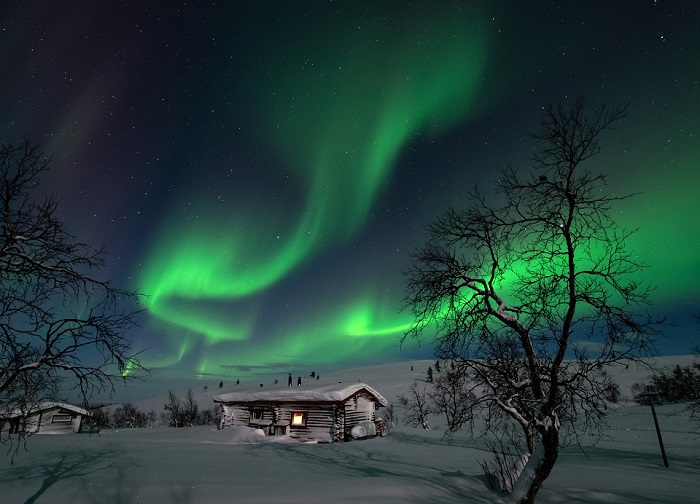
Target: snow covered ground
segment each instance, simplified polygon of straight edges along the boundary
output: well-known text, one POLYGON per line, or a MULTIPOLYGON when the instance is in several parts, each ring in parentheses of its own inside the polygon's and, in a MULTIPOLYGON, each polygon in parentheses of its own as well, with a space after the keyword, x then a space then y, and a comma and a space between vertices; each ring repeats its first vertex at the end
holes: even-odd
MULTIPOLYGON (((491 455, 482 441, 470 441, 464 436, 457 436, 451 444, 442 439, 441 418, 434 418, 431 432, 399 425, 387 437, 336 444, 303 444, 276 437, 261 437, 250 429, 217 430, 213 427, 106 430, 98 435, 34 435, 27 441, 28 452, 22 451, 13 467, 5 460, 0 465, 0 503, 181 503, 277 503, 292 504, 377 502, 382 503, 497 503, 500 497, 489 489, 478 463, 491 455)), ((610 411, 611 439, 584 445, 585 453, 575 447, 563 448, 554 471, 540 493, 540 503, 681 503, 700 502, 700 426, 682 414, 668 415, 680 409, 676 406, 657 407, 670 468, 663 466, 650 409, 629 402, 610 411)), ((340 371, 306 383, 310 386, 361 380, 374 387, 391 402, 415 380, 424 379, 429 360, 340 371)), ((218 383, 196 393, 200 407, 211 407, 210 396, 222 393, 259 388, 259 382, 218 387, 218 383)), ((645 379, 645 372, 620 368, 615 374, 624 394, 629 394, 629 384, 645 379)), ((161 412, 168 390, 161 396, 138 407, 161 412)), ((689 363, 689 358, 668 357, 668 364, 689 363)), ((284 375, 280 377, 280 384, 265 383, 263 388, 282 387, 284 375)))

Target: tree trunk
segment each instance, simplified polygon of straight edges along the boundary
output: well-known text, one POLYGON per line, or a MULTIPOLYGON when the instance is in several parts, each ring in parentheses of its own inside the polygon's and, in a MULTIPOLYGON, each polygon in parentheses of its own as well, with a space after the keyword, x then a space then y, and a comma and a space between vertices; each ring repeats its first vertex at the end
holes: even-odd
POLYGON ((559 448, 558 429, 550 428, 543 433, 537 434, 535 442, 535 448, 522 471, 511 493, 511 502, 519 504, 535 504, 537 495, 543 483, 549 475, 557 459, 559 448))

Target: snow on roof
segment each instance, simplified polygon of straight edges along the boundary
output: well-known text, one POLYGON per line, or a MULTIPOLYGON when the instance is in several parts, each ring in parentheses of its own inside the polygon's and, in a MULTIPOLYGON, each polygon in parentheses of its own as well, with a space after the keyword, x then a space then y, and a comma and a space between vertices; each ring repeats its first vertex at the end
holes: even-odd
POLYGON ((48 410, 57 407, 62 409, 71 411, 80 415, 89 416, 90 414, 87 410, 67 403, 57 402, 41 402, 30 406, 26 409, 17 408, 11 411, 7 416, 7 418, 12 418, 19 417, 48 410))
POLYGON ((353 384, 335 384, 313 389, 301 389, 297 387, 271 391, 241 392, 236 392, 217 395, 213 397, 214 402, 225 403, 268 402, 311 402, 334 403, 343 402, 364 391, 371 395, 383 406, 387 406, 388 401, 374 389, 365 383, 358 382, 353 384))

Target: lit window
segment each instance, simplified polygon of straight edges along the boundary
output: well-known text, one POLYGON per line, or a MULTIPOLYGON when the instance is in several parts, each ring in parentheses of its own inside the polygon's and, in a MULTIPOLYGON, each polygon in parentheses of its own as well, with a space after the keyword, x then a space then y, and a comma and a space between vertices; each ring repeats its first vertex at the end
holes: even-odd
POLYGON ((52 423, 56 423, 71 422, 72 417, 70 416, 72 415, 60 415, 56 414, 58 415, 53 415, 52 419, 52 423))
POLYGON ((292 413, 292 420, 291 422, 292 426, 305 426, 306 424, 306 413, 297 412, 293 412, 295 413, 292 413))

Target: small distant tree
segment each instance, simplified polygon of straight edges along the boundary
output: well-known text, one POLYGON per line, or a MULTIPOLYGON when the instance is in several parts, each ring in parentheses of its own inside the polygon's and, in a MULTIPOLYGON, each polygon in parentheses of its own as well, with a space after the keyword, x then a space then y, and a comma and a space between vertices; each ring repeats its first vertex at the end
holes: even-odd
MULTIPOLYGON (((608 377, 607 382, 602 389, 603 394, 603 398, 607 401, 611 403, 619 403, 621 399, 621 390, 619 385, 610 377, 608 377)), ((605 377, 603 377, 604 384, 606 380, 605 377)))
POLYGON ((201 410, 198 421, 198 425, 217 425, 220 421, 220 409, 216 407, 212 407, 212 408, 201 410))
POLYGON ((111 422, 110 417, 104 407, 98 407, 90 409, 90 416, 86 418, 86 426, 88 430, 96 430, 109 429, 111 426, 111 422))
POLYGON ((409 425, 416 427, 420 425, 424 430, 430 430, 429 420, 428 416, 436 412, 429 399, 429 395, 424 386, 420 390, 417 383, 413 382, 409 387, 408 395, 400 394, 397 396, 398 404, 405 409, 404 421, 409 425))
POLYGON ((427 370, 426 377, 427 381, 430 383, 432 383, 434 378, 433 375, 433 370, 431 366, 429 366, 427 370))
POLYGON ((388 404, 384 411, 383 416, 383 420, 386 426, 396 427, 396 416, 395 409, 393 404, 388 404))
POLYGON ((627 248, 631 231, 622 228, 614 221, 612 207, 629 196, 605 192, 605 176, 587 168, 599 151, 600 134, 616 125, 627 114, 627 107, 611 108, 604 105, 588 115, 582 98, 570 104, 546 108, 539 133, 533 135, 540 147, 534 155, 532 170, 523 174, 508 166, 501 173, 496 194, 492 199, 476 189, 469 194, 470 204, 465 210, 451 209, 427 226, 427 243, 413 254, 413 264, 408 271, 405 305, 415 320, 404 337, 421 339, 425 333, 435 338, 436 358, 455 361, 481 393, 474 405, 485 418, 487 432, 502 421, 515 423, 523 437, 528 457, 511 495, 516 502, 534 504, 538 491, 555 466, 561 444, 578 441, 580 433, 600 434, 605 425, 604 413, 610 378, 601 370, 624 359, 647 365, 644 358, 655 354, 655 341, 664 320, 652 318, 638 308, 649 302, 650 287, 641 281, 643 266, 627 248))
POLYGON ((687 402, 692 402, 700 399, 700 364, 695 363, 691 366, 683 366, 677 365, 670 369, 659 369, 651 378, 651 386, 654 391, 658 393, 658 401, 670 403, 687 402))
POLYGON ((695 397, 689 401, 688 408, 693 419, 700 421, 700 347, 694 346, 692 351, 696 359, 693 363, 692 366, 694 378, 695 397))
POLYGON ((188 390, 182 399, 170 390, 168 394, 168 399, 164 406, 165 412, 163 416, 163 420, 166 425, 170 427, 189 427, 202 424, 202 416, 191 388, 188 390))
POLYGON ((474 391, 475 384, 469 378, 469 374, 452 369, 438 375, 433 382, 434 390, 429 394, 439 414, 444 414, 447 420, 446 437, 450 438, 464 426, 472 423, 474 419, 474 409, 477 397, 474 391))
POLYGON ((164 422, 170 427, 184 427, 184 420, 183 407, 180 398, 171 391, 168 394, 168 399, 164 407, 165 412, 164 417, 164 422))
MULTIPOLYGON (((635 383, 632 387, 633 398, 638 404, 649 405, 649 398, 646 394, 650 388, 656 393, 655 402, 664 403, 686 403, 687 407, 683 410, 691 413, 691 418, 700 419, 700 361, 694 361, 690 366, 676 366, 669 368, 659 369, 654 372, 647 383, 635 383)), ((695 355, 699 356, 697 349, 693 349, 695 355)))
POLYGON ((203 409, 205 410, 201 410, 198 422, 198 424, 203 425, 209 425, 214 423, 214 420, 213 409, 203 409))
POLYGON ((145 413, 139 410, 135 405, 127 402, 115 409, 112 418, 112 425, 116 428, 142 428, 147 426, 147 418, 145 413))
POLYGON ((186 393, 184 402, 182 406, 182 411, 183 419, 182 424, 185 426, 194 426, 198 424, 199 416, 199 408, 193 394, 192 389, 188 389, 187 393, 186 393))
POLYGON ((150 410, 146 415, 146 425, 144 426, 151 428, 157 425, 158 419, 156 411, 152 410, 150 410))

